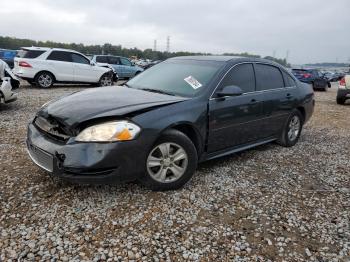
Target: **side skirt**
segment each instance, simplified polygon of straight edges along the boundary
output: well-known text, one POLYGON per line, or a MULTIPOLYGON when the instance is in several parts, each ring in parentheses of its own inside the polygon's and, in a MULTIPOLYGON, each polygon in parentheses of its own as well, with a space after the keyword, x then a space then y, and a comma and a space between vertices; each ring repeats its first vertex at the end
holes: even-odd
POLYGON ((262 140, 257 140, 259 141, 251 144, 246 144, 236 147, 231 148, 208 154, 203 158, 201 162, 217 158, 235 153, 242 151, 259 146, 265 144, 272 142, 277 140, 277 138, 273 137, 275 138, 271 138, 262 140))

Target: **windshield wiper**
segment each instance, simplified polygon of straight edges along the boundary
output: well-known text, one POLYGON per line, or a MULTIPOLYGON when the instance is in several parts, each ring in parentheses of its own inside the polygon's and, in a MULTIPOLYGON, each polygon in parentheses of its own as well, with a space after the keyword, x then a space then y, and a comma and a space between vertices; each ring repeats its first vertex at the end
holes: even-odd
POLYGON ((123 84, 123 85, 129 88, 131 88, 131 86, 126 83, 123 84))
POLYGON ((169 95, 173 96, 177 96, 175 94, 161 90, 154 89, 148 88, 143 88, 139 90, 142 90, 152 92, 157 93, 169 95))

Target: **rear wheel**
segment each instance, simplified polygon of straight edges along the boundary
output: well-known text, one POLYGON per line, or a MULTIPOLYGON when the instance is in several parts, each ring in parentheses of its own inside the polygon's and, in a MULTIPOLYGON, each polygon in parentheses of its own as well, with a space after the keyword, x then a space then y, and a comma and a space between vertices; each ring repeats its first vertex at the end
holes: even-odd
POLYGON ((38 87, 43 88, 49 88, 53 85, 54 81, 54 78, 52 74, 48 72, 40 72, 35 78, 35 82, 38 87))
POLYGON ((196 148, 190 139, 186 135, 179 131, 175 130, 167 130, 158 140, 150 151, 146 160, 145 167, 145 174, 140 178, 140 182, 151 189, 156 191, 173 190, 178 189, 185 185, 192 177, 196 169, 198 160, 196 148))
POLYGON ((281 146, 288 147, 294 146, 298 141, 301 133, 303 122, 303 118, 299 110, 294 110, 291 114, 286 122, 281 135, 280 139, 277 141, 281 146))

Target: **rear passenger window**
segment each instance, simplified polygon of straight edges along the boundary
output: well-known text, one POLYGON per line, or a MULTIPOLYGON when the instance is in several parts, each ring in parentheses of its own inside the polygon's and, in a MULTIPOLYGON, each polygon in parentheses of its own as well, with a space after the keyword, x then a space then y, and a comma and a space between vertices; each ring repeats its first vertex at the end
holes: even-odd
POLYGON ((287 73, 283 71, 282 72, 284 78, 285 86, 286 87, 291 87, 296 85, 296 84, 293 78, 287 73))
POLYGON ((237 66, 230 70, 223 80, 220 84, 220 86, 218 90, 220 90, 226 86, 234 85, 240 87, 244 93, 250 92, 254 92, 255 90, 255 82, 253 65, 251 64, 243 64, 237 66))
POLYGON ((108 57, 106 56, 96 56, 96 62, 99 63, 108 63, 108 57))
POLYGON ((61 51, 52 51, 50 55, 47 58, 47 60, 51 60, 67 62, 71 62, 71 54, 69 52, 61 51))
POLYGON ((116 57, 110 56, 109 59, 109 64, 119 65, 120 63, 120 61, 118 57, 116 57))
POLYGON ((261 64, 255 64, 255 68, 256 80, 257 90, 261 91, 262 90, 268 90, 280 88, 284 87, 284 83, 281 72, 280 71, 277 67, 269 65, 261 64))

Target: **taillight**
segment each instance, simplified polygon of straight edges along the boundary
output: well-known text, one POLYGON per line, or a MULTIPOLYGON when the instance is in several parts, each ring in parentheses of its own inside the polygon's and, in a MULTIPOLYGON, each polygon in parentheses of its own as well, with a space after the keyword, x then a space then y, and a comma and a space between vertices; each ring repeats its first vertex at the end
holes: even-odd
POLYGON ((344 86, 345 88, 346 84, 345 77, 341 78, 341 80, 339 82, 339 84, 340 86, 344 86))
POLYGON ((312 76, 310 75, 312 74, 307 73, 303 74, 303 76, 304 78, 308 78, 312 76))
POLYGON ((31 68, 32 66, 28 63, 24 61, 20 61, 19 64, 20 67, 24 67, 31 68))

